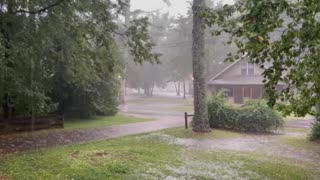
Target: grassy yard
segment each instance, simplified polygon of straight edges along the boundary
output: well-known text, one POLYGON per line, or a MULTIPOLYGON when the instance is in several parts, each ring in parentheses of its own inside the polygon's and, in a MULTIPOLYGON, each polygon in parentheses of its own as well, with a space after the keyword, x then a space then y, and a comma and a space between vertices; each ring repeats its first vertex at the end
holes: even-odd
MULTIPOLYGON (((240 152, 232 151, 204 150, 176 145, 165 137, 194 138, 193 134, 181 128, 160 131, 153 133, 139 135, 100 141, 84 144, 66 146, 5 156, 0 158, 0 177, 6 177, 12 179, 106 179, 207 179, 286 179, 290 180, 301 179, 315 179, 320 176, 319 169, 315 169, 307 164, 287 159, 270 157, 263 153, 255 152, 240 152), (156 136, 160 134, 164 136, 156 136)), ((239 133, 217 130, 202 137, 199 134, 197 138, 221 139, 238 137, 239 133)))
POLYGON ((193 113, 194 111, 194 107, 191 105, 180 105, 175 107, 174 106, 174 110, 178 111, 183 112, 193 113))
POLYGON ((279 139, 282 144, 285 144, 295 148, 302 149, 313 150, 319 152, 320 152, 320 146, 319 142, 306 141, 306 137, 302 136, 298 136, 296 137, 284 137, 279 139))
POLYGON ((241 134, 237 132, 227 131, 214 129, 212 132, 203 134, 195 133, 189 129, 181 128, 171 128, 173 129, 168 129, 163 131, 159 131, 161 132, 168 135, 178 138, 187 138, 198 139, 220 139, 235 138, 239 137, 241 134))
POLYGON ((149 97, 142 97, 144 98, 140 98, 128 100, 128 102, 133 103, 143 104, 148 103, 191 103, 194 101, 190 98, 186 99, 184 99, 180 97, 149 97))
POLYGON ((89 119, 74 119, 66 120, 65 123, 65 129, 70 130, 75 129, 94 128, 104 127, 108 126, 125 124, 141 122, 150 121, 151 119, 138 118, 121 115, 118 115, 114 116, 100 116, 89 119))

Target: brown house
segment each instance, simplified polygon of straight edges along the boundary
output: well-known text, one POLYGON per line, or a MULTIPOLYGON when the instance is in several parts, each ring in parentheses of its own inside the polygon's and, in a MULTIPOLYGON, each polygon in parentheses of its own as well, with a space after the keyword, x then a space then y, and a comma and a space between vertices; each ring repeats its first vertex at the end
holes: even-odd
MULTIPOLYGON (((264 97, 264 92, 263 81, 264 77, 262 75, 263 70, 257 65, 249 63, 246 59, 241 59, 236 61, 214 77, 208 81, 208 87, 211 92, 215 92, 220 90, 224 90, 227 96, 227 100, 234 103, 239 104, 243 104, 245 100, 250 99, 258 99, 264 97)), ((281 89, 286 85, 283 83, 279 83, 277 89, 281 89)))

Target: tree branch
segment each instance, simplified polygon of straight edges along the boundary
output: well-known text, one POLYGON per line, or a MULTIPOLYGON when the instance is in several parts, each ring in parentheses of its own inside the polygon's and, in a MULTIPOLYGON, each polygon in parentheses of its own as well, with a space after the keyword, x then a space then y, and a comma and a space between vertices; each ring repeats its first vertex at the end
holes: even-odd
POLYGON ((57 2, 47 6, 48 7, 45 7, 35 11, 31 11, 20 9, 16 10, 14 13, 14 14, 21 13, 33 14, 37 14, 47 11, 49 9, 59 5, 64 1, 66 0, 60 0, 58 1, 57 2))
POLYGON ((116 31, 111 31, 114 33, 120 36, 124 37, 125 35, 125 33, 121 33, 116 31))

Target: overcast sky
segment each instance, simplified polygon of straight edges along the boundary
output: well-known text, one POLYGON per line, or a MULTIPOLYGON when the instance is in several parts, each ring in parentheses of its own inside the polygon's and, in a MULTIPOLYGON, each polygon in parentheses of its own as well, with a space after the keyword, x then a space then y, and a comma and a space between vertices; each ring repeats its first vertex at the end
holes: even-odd
MULTIPOLYGON (((146 11, 153 11, 161 9, 161 12, 167 12, 169 9, 169 12, 172 16, 185 15, 190 7, 191 7, 190 2, 191 4, 192 0, 169 0, 171 4, 171 5, 169 8, 164 2, 163 4, 163 0, 131 0, 132 10, 139 9, 146 11)), ((222 0, 223 3, 227 3, 229 4, 233 2, 233 0, 222 0)))

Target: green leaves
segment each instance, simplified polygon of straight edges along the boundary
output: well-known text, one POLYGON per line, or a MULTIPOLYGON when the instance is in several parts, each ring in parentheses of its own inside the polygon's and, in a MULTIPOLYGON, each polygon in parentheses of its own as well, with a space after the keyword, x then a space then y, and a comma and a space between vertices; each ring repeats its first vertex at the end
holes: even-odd
MULTIPOLYGON (((124 65, 114 33, 119 27, 118 16, 121 11, 122 5, 112 1, 89 1, 85 0, 69 1, 59 1, 45 2, 41 0, 27 1, 0 1, 0 103, 6 94, 12 99, 18 115, 31 115, 33 106, 33 113, 40 114, 53 110, 47 107, 54 107, 62 113, 72 113, 78 115, 89 116, 95 114, 113 114, 117 112, 119 81, 118 76, 123 74, 124 65), (60 2, 56 5, 46 9, 53 2, 60 2), (45 11, 37 11, 45 8, 45 11), (29 13, 36 11, 38 13, 29 13)), ((128 43, 135 61, 139 63, 146 61, 157 63, 159 55, 151 52, 154 45, 148 33, 148 19, 142 18, 134 21, 127 31, 128 43)))
MULTIPOLYGON (((310 0, 295 1, 279 0, 274 1, 264 0, 258 0, 254 1, 248 0, 239 0, 233 6, 227 5, 222 8, 214 10, 206 10, 202 15, 208 27, 212 27, 214 25, 219 27, 219 31, 214 31, 211 35, 219 35, 221 31, 231 34, 230 43, 235 43, 238 48, 238 54, 246 54, 252 62, 264 66, 266 62, 271 62, 271 66, 264 71, 265 83, 266 91, 269 99, 269 103, 272 107, 276 102, 283 101, 282 108, 289 112, 294 112, 299 115, 304 115, 312 112, 313 107, 320 102, 318 95, 320 92, 320 74, 318 68, 320 64, 319 57, 320 53, 319 49, 320 37, 320 23, 316 16, 319 12, 320 0, 310 0), (283 81, 289 86, 279 94, 276 89, 277 84, 282 81, 283 81)), ((232 56, 228 56, 227 61, 233 61, 232 56)))
POLYGON ((127 43, 130 48, 130 51, 133 56, 135 62, 140 63, 144 62, 145 61, 152 63, 160 63, 159 59, 160 55, 160 54, 156 53, 152 53, 152 49, 155 45, 152 39, 148 33, 148 29, 149 23, 148 18, 144 17, 144 18, 135 19, 132 21, 132 25, 128 28, 126 32, 126 37, 127 35, 128 39, 127 43))

